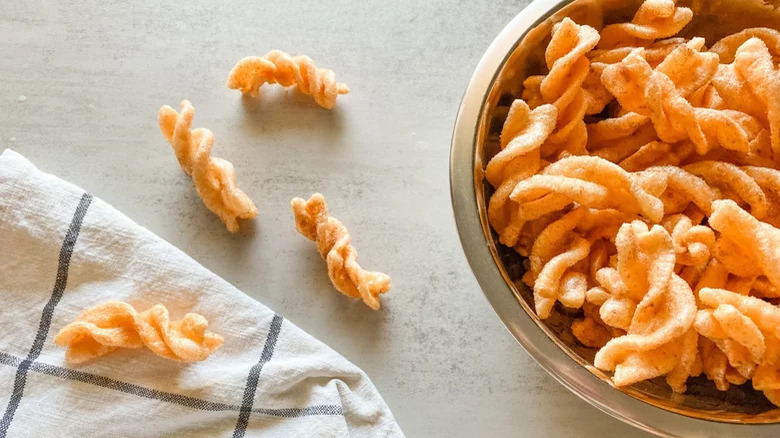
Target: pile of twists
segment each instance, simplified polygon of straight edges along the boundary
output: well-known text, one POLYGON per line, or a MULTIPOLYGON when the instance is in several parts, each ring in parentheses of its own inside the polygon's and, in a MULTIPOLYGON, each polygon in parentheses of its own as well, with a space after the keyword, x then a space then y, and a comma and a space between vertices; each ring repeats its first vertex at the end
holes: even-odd
POLYGON ((752 386, 780 407, 780 186, 780 32, 766 28, 750 28, 705 47, 705 39, 674 37, 692 20, 693 12, 671 0, 646 0, 630 23, 610 24, 599 30, 567 18, 555 25, 545 53, 546 73, 525 79, 521 98, 513 102, 500 135, 501 150, 487 164, 484 177, 495 189, 489 201, 488 218, 500 241, 526 258, 525 284, 532 288, 536 313, 545 320, 557 305, 580 313, 570 329, 581 344, 597 349, 594 366, 613 373, 614 385, 621 386, 663 376, 675 392, 685 393, 687 378, 704 374, 721 390, 752 380, 752 386))

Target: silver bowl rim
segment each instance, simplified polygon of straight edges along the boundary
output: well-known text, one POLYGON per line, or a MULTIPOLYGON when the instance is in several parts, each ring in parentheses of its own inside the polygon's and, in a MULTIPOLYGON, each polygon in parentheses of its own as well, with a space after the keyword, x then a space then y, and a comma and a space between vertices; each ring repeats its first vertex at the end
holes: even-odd
POLYGON ((780 424, 746 424, 717 422, 690 417, 659 408, 631 396, 607 384, 573 359, 551 339, 523 309, 504 277, 490 250, 488 238, 484 233, 477 200, 476 181, 474 149, 476 145, 480 118, 489 93, 507 59, 528 31, 532 29, 557 11, 575 0, 534 0, 509 22, 490 45, 479 62, 468 84, 458 111, 452 137, 450 160, 450 186, 452 207, 462 247, 471 268, 486 298, 503 324, 531 357, 557 381, 588 403, 615 418, 648 432, 670 437, 743 436, 747 437, 780 436, 780 424))

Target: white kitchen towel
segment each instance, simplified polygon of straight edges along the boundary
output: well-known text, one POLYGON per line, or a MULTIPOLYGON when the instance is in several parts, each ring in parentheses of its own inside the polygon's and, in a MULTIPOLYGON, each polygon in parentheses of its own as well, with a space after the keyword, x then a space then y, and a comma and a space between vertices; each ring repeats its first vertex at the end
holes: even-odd
POLYGON ((8 149, 0 155, 0 409, 0 437, 56 436, 61 437, 403 437, 390 411, 367 376, 350 362, 260 303, 253 300, 163 240, 83 190, 38 169, 20 155, 8 149), (51 341, 58 331, 85 309, 108 300, 127 301, 140 311, 160 302, 168 306, 174 320, 191 311, 206 316, 211 330, 225 337, 224 345, 203 362, 184 364, 160 358, 147 349, 119 350, 76 367, 65 363, 64 350, 51 341))

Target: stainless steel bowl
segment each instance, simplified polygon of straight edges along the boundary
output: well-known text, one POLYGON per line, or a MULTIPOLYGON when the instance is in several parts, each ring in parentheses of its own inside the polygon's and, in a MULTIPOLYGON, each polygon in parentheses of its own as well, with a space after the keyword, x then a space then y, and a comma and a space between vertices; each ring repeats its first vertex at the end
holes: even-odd
MULTIPOLYGON (((600 27, 605 23, 630 20, 641 0, 536 0, 513 19, 492 43, 481 60, 468 86, 460 107, 453 134, 450 169, 452 203, 463 248, 476 277, 488 300, 506 327, 531 356, 560 383, 592 405, 614 417, 644 430, 665 436, 703 437, 713 436, 780 437, 780 411, 747 384, 720 393, 704 378, 690 379, 686 395, 673 394, 662 380, 645 382, 626 388, 615 388, 608 374, 594 368, 591 363, 595 352, 576 343, 569 328, 573 316, 557 309, 552 317, 544 321, 538 319, 533 310, 532 294, 519 280, 523 273, 522 260, 514 251, 499 244, 488 223, 485 206, 493 189, 483 179, 483 167, 498 149, 498 136, 509 106, 521 91, 523 79, 530 74, 538 73, 553 24, 568 16, 581 23, 600 27)), ((678 4, 694 8, 695 19, 683 32, 684 36, 705 36, 709 45, 721 37, 751 26, 780 27, 779 0, 680 0, 678 4)))

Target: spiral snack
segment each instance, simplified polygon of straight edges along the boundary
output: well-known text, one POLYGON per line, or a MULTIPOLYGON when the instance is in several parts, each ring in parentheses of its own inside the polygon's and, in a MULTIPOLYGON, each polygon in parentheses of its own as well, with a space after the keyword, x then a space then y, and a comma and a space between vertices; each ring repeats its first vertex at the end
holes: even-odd
POLYGON ((365 304, 374 310, 378 310, 381 306, 379 295, 386 292, 390 289, 391 278, 384 273, 365 271, 357 264, 357 253, 355 249, 350 243, 351 238, 344 225, 338 220, 328 215, 327 207, 323 195, 316 193, 307 201, 295 197, 291 202, 297 229, 301 234, 316 242, 321 256, 326 260, 329 276, 335 288, 344 295, 355 298, 361 298, 365 304))
POLYGON ((780 230, 768 224, 761 222, 742 209, 733 200, 721 200, 713 202, 712 213, 709 219, 709 223, 713 229, 720 232, 724 238, 736 244, 739 249, 759 266, 767 278, 776 288, 780 286, 780 241, 780 230))
POLYGON ((554 105, 542 105, 532 111, 524 101, 518 99, 513 102, 501 133, 501 151, 490 160, 485 171, 486 178, 496 189, 489 202, 488 213, 490 223, 498 233, 500 241, 507 246, 514 246, 517 242, 524 223, 520 218, 517 205, 509 199, 509 195, 518 182, 531 176, 540 169, 540 156, 539 149, 555 127, 557 111, 554 105))
POLYGON ((772 168, 753 166, 745 166, 740 169, 743 171, 758 184, 764 194, 768 204, 768 212, 763 220, 775 227, 780 227, 780 171, 772 168))
POLYGON ((529 285, 534 286, 534 300, 537 314, 542 319, 548 318, 553 306, 557 300, 566 300, 569 308, 580 308, 584 301, 587 284, 585 279, 582 290, 578 287, 574 293, 577 297, 569 300, 564 299, 567 287, 577 283, 582 284, 581 279, 585 274, 569 271, 571 284, 567 284, 564 277, 569 269, 588 256, 591 244, 573 232, 577 224, 582 221, 587 213, 586 208, 580 207, 574 209, 558 220, 547 226, 536 238, 529 257, 530 267, 523 280, 529 285))
POLYGON ((645 90, 649 79, 653 72, 652 67, 647 63, 643 49, 634 49, 620 61, 606 67, 601 77, 604 85, 615 97, 622 107, 627 111, 646 116, 650 113, 645 97, 645 90))
MULTIPOLYGON (((715 93, 717 93, 718 106, 722 108, 731 109, 749 114, 759 119, 765 119, 767 115, 767 111, 766 104, 759 99, 753 92, 745 79, 737 69, 735 63, 730 64, 720 64, 713 78, 711 85, 715 93)), ((697 100, 692 100, 693 105, 697 100)))
POLYGON ((772 149, 775 160, 780 163, 780 72, 775 66, 775 62, 769 50, 764 42, 758 38, 751 38, 739 47, 735 56, 734 67, 746 81, 753 93, 767 109, 767 118, 769 122, 772 149))
POLYGON ((606 119, 587 125, 588 135, 588 149, 598 149, 619 140, 635 134, 642 128, 648 126, 650 120, 648 116, 633 112, 628 112, 618 117, 606 119))
POLYGON ((644 190, 641 186, 631 179, 629 174, 619 166, 597 157, 579 156, 572 156, 560 160, 546 167, 543 172, 519 183, 509 197, 521 205, 520 215, 532 219, 553 211, 562 209, 573 202, 596 209, 611 208, 628 213, 642 214, 655 221, 663 217, 663 207, 661 201, 644 190))
MULTIPOLYGON (((648 46, 644 46, 644 55, 646 60, 653 68, 662 62, 669 54, 680 46, 689 43, 688 39, 676 37, 678 38, 670 38, 657 41, 648 46)), ((625 46, 627 47, 619 47, 608 49, 597 49, 589 52, 588 56, 591 60, 592 64, 613 64, 621 61, 638 47, 625 46)))
POLYGON ((680 160, 672 151, 672 145, 658 141, 654 141, 641 146, 638 150, 619 162, 619 166, 629 172, 634 172, 646 169, 653 166, 672 165, 679 164, 680 160))
MULTIPOLYGON (((572 153, 585 153, 587 132, 583 119, 590 105, 588 101, 590 95, 581 88, 590 71, 590 62, 585 55, 597 45, 599 38, 597 30, 585 25, 580 26, 567 17, 554 27, 552 39, 544 54, 549 72, 540 82, 540 91, 543 102, 554 105, 557 109, 558 119, 556 129, 547 140, 553 145, 551 152, 558 152, 561 147, 572 153)), ((543 156, 550 155, 543 152, 543 156)))
POLYGON ((227 86, 255 97, 259 94, 259 88, 266 83, 272 84, 277 83, 285 88, 297 84, 300 91, 304 94, 312 96, 319 105, 328 109, 333 109, 338 95, 349 94, 349 89, 345 84, 336 82, 335 74, 332 70, 315 67, 314 62, 308 57, 303 55, 293 56, 278 50, 272 50, 262 57, 254 56, 246 57, 238 61, 229 74, 227 86))
POLYGON ((694 92, 710 83, 719 66, 718 57, 714 54, 706 52, 701 52, 705 42, 704 38, 694 38, 688 42, 677 47, 655 68, 656 72, 662 73, 671 79, 680 95, 687 98, 694 92))
POLYGON ((719 55, 720 63, 732 63, 739 47, 748 40, 752 38, 757 38, 763 41, 770 50, 774 57, 780 57, 780 31, 769 28, 749 28, 737 33, 733 34, 722 39, 712 46, 710 51, 719 55))
MULTIPOLYGON (((719 346, 726 356, 730 364, 748 378, 753 378, 753 387, 758 390, 780 390, 778 368, 780 356, 778 336, 778 329, 780 322, 780 308, 757 298, 740 295, 726 290, 705 288, 701 290, 699 296, 702 304, 706 308, 698 312, 694 326, 698 332, 719 346)), ((766 395, 774 403, 770 393, 766 395)))
MULTIPOLYGON (((612 140, 606 139, 602 143, 590 144, 588 149, 592 151, 592 155, 605 159, 614 163, 619 163, 635 154, 645 146, 657 140, 657 135, 652 125, 647 117, 647 123, 638 128, 635 132, 612 140)), ((613 120, 615 119, 605 119, 605 121, 613 120)))
POLYGON ((664 227, 671 235, 676 256, 676 263, 684 265, 703 265, 709 262, 715 247, 715 236, 713 230, 706 226, 698 225, 694 225, 689 217, 683 214, 667 216, 662 223, 664 227))
POLYGON ((633 175, 637 181, 649 180, 654 183, 663 185, 664 189, 660 197, 664 204, 664 210, 666 214, 673 214, 680 213, 692 204, 706 214, 710 213, 712 202, 719 198, 719 193, 711 187, 702 179, 676 166, 660 166, 651 168, 633 175))
POLYGON ((619 62, 606 66, 602 75, 602 80, 607 88, 628 111, 632 111, 647 115, 650 110, 645 102, 648 83, 653 73, 662 73, 670 79, 680 96, 687 97, 696 91, 710 83, 718 68, 718 57, 714 54, 700 51, 704 45, 704 38, 694 38, 686 43, 676 46, 654 69, 647 60, 648 50, 640 48, 634 49, 630 52, 619 62))
POLYGON ((181 104, 182 110, 181 115, 169 106, 163 106, 159 112, 159 126, 164 136, 172 146, 182 168, 187 175, 191 176, 197 192, 208 209, 217 215, 229 231, 236 233, 239 229, 238 219, 250 219, 257 216, 257 209, 251 199, 236 186, 234 167, 230 162, 210 155, 214 140, 213 132, 204 128, 190 130, 194 114, 194 108, 189 101, 183 100, 181 104))
POLYGON ((759 220, 767 216, 769 207, 766 196, 758 183, 745 172, 733 164, 714 161, 701 161, 683 167, 683 169, 701 178, 712 187, 716 187, 734 199, 739 199, 750 206, 750 213, 759 220))
POLYGON ((622 46, 642 45, 642 41, 671 37, 676 34, 690 22, 693 16, 691 9, 676 6, 676 0, 645 0, 630 23, 623 23, 606 26, 602 31, 602 37, 599 48, 610 48, 622 46))
POLYGON ((198 314, 188 313, 182 320, 171 321, 167 308, 160 303, 143 312, 138 312, 129 304, 118 301, 111 301, 86 310, 79 315, 75 321, 63 327, 55 337, 53 342, 62 347, 67 347, 66 359, 69 363, 76 364, 102 356, 119 348, 139 348, 146 347, 159 356, 171 360, 185 362, 193 362, 205 360, 211 353, 223 344, 222 336, 207 331, 208 323, 204 317, 198 314))
POLYGON ((615 371, 613 380, 618 387, 669 373, 680 364, 686 335, 692 324, 696 313, 696 306, 693 294, 689 286, 673 272, 674 264, 674 251, 671 237, 663 228, 656 226, 649 230, 643 222, 636 221, 622 226, 619 234, 625 242, 618 245, 618 261, 621 278, 631 296, 642 296, 625 335, 611 340, 597 353, 594 363, 597 368, 615 371), (652 265, 646 266, 644 260, 651 260, 652 265), (658 253, 657 257, 649 254, 658 253))
POLYGON ((742 123, 749 123, 741 115, 709 108, 695 108, 685 97, 708 83, 716 75, 718 64, 715 54, 701 53, 693 50, 698 44, 678 46, 654 71, 644 58, 643 49, 636 49, 620 62, 606 67, 601 79, 624 108, 642 115, 649 115, 660 139, 667 143, 675 143, 689 139, 694 143, 699 154, 705 154, 718 144, 727 149, 743 152, 748 152, 751 139, 742 123))

